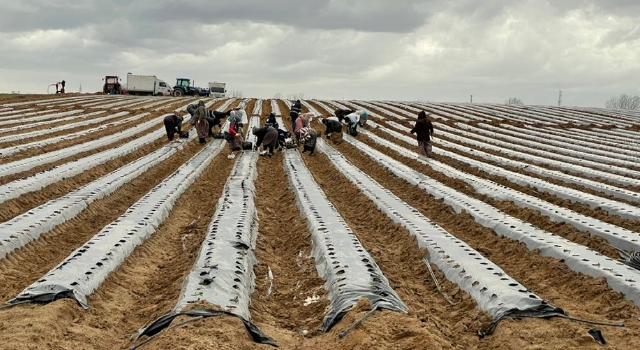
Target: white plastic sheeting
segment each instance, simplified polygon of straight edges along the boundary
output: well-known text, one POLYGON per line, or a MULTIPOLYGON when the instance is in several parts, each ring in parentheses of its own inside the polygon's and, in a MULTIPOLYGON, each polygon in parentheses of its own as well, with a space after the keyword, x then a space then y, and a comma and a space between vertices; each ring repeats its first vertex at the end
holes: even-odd
POLYGON ((72 115, 78 114, 84 112, 84 110, 75 110, 63 112, 50 113, 55 110, 48 110, 46 111, 36 112, 15 116, 9 116, 0 118, 0 119, 4 120, 2 125, 17 123, 29 123, 37 121, 46 120, 50 120, 56 118, 72 115), (45 114, 40 114, 44 112, 45 114))
POLYGON ((66 148, 50 152, 0 165, 0 177, 23 172, 38 166, 50 163, 73 155, 82 152, 91 150, 108 145, 142 132, 155 125, 158 124, 158 119, 154 119, 131 127, 118 133, 66 148))
MULTIPOLYGON (((44 204, 39 206, 0 224, 0 259, 5 258, 7 254, 23 246, 45 234, 64 222, 72 219, 85 209, 91 203, 112 193, 144 172, 168 158, 182 148, 184 141, 180 139, 130 163, 114 171, 59 198, 51 200, 44 204)), ((193 133, 190 139, 196 138, 193 133)))
MULTIPOLYGON (((418 154, 369 132, 363 131, 372 141, 394 150, 405 156, 424 164, 428 164, 434 170, 445 174, 450 177, 462 180, 473 187, 477 192, 498 200, 510 200, 520 207, 536 210, 556 222, 565 222, 582 231, 588 232, 593 235, 605 238, 608 242, 614 246, 627 251, 640 251, 640 233, 631 231, 626 229, 573 211, 493 182, 458 170, 452 167, 434 160, 426 160, 418 154)), ((640 218, 640 208, 638 208, 638 218, 640 218)), ((442 151, 445 156, 448 152, 442 151)))
POLYGON ((252 112, 252 116, 260 116, 262 113, 262 99, 257 99, 254 105, 253 111, 252 112))
MULTIPOLYGON (((74 162, 69 162, 36 174, 16 180, 0 186, 0 203, 1 203, 27 193, 39 190, 62 179, 72 177, 98 165, 123 156, 141 148, 148 144, 165 135, 165 126, 141 137, 114 148, 113 148, 81 158, 74 162)), ((183 124, 190 120, 190 116, 186 114, 183 124)))
POLYGON ((255 194, 254 181, 257 175, 257 152, 241 152, 226 183, 204 240, 197 260, 185 281, 181 296, 174 309, 178 312, 184 309, 191 303, 203 301, 216 305, 241 317, 246 320, 250 320, 250 297, 255 285, 255 278, 253 267, 257 261, 254 252, 258 230, 257 213, 254 200, 255 194))
POLYGON ((13 103, 7 103, 0 105, 0 107, 13 107, 27 105, 37 103, 49 102, 53 102, 68 101, 82 99, 86 97, 68 97, 66 98, 56 98, 40 100, 33 101, 29 101, 13 103))
MULTIPOLYGON (((635 186, 640 186, 640 179, 637 179, 587 167, 576 164, 570 164, 564 161, 556 160, 545 157, 537 156, 533 154, 516 151, 502 146, 511 145, 508 142, 494 141, 487 137, 480 136, 466 131, 449 127, 442 124, 438 126, 438 133, 446 136, 458 142, 474 146, 474 150, 479 148, 498 152, 509 155, 510 157, 517 158, 526 159, 529 164, 537 163, 564 169, 584 177, 599 178, 615 183, 619 184, 635 186), (479 141, 471 139, 465 136, 473 136, 488 142, 479 141), (448 129, 461 135, 459 135, 447 132, 448 129), (489 143, 499 144, 501 145, 493 145, 489 143)), ((612 168, 609 165, 607 169, 612 168)))
POLYGON ((373 149, 347 135, 343 139, 352 144, 355 144, 360 151, 404 180, 426 191, 437 199, 441 199, 458 213, 464 211, 470 215, 480 224, 485 227, 490 228, 498 235, 524 243, 529 250, 538 250, 541 255, 563 260, 568 267, 575 271, 584 273, 595 278, 605 277, 609 286, 614 290, 623 293, 626 299, 633 301, 636 305, 640 306, 640 271, 634 269, 581 245, 536 228, 525 222, 510 216, 479 200, 470 197, 446 186, 386 155, 373 149))
MULTIPOLYGON (((604 198, 562 186, 556 185, 544 180, 511 171, 466 157, 462 155, 435 148, 434 152, 448 156, 494 175, 502 176, 520 185, 531 186, 538 190, 554 194, 562 198, 577 202, 589 204, 592 208, 600 207, 604 210, 615 212, 627 217, 633 215, 633 211, 626 213, 627 208, 632 208, 626 204, 604 198)), ((581 177, 567 174, 556 170, 552 170, 535 165, 525 163, 473 149, 440 139, 434 141, 443 146, 450 148, 501 164, 518 168, 546 177, 561 180, 568 183, 573 183, 606 193, 616 197, 636 202, 640 202, 640 193, 609 185, 581 177)), ((383 127, 382 130, 392 136, 410 143, 415 143, 414 139, 408 136, 383 127)), ((391 126, 399 130, 409 131, 409 128, 394 122, 386 122, 391 126)))
POLYGON ((503 270, 474 249, 439 226, 375 181, 365 173, 351 164, 338 152, 321 140, 318 148, 327 155, 337 169, 353 183, 384 213, 393 221, 402 225, 416 238, 419 247, 426 248, 428 261, 433 263, 445 274, 446 278, 456 284, 476 301, 478 308, 486 312, 495 320, 505 317, 518 317, 521 311, 555 312, 559 311, 507 274, 503 270))
MULTIPOLYGON (((44 146, 57 143, 61 141, 69 140, 113 127, 142 119, 149 114, 145 113, 119 120, 119 121, 101 125, 97 127, 86 129, 72 133, 65 134, 45 139, 27 143, 23 143, 18 145, 0 149, 0 156, 5 157, 32 148, 44 146)), ((110 120, 114 116, 108 116, 110 120)), ((98 118, 104 120, 106 120, 104 118, 98 118)))
POLYGON ((549 158, 561 159, 566 162, 572 163, 583 164, 596 168, 609 169, 610 171, 628 175, 633 177, 640 178, 640 172, 634 171, 624 168, 619 169, 620 166, 627 167, 638 166, 637 162, 616 158, 608 152, 598 152, 587 147, 566 145, 557 143, 546 139, 545 143, 527 140, 517 133, 518 136, 509 136, 503 129, 484 124, 480 124, 476 127, 459 123, 455 123, 459 129, 471 131, 478 138, 480 133, 491 137, 483 139, 484 141, 500 145, 504 147, 537 154, 549 158), (607 156, 599 155, 597 153, 609 155, 607 156), (610 164, 618 164, 614 167, 610 164), (506 140, 504 141, 498 141, 497 139, 506 140), (564 147, 572 146, 568 149, 564 147), (568 154, 569 156, 561 155, 568 154), (555 144, 559 146, 552 146, 555 144))
POLYGON ((55 121, 47 121, 21 124, 19 125, 0 129, 0 133, 4 134, 26 129, 29 129, 44 125, 49 125, 53 123, 58 123, 64 121, 71 121, 82 120, 77 123, 65 124, 48 128, 48 129, 18 134, 7 135, 0 138, 0 142, 7 142, 15 140, 19 140, 28 137, 34 137, 30 135, 38 136, 50 133, 64 130, 82 125, 88 125, 98 122, 111 118, 128 114, 128 112, 122 112, 99 118, 91 119, 90 117, 105 113, 101 111, 99 112, 95 112, 84 114, 77 116, 73 116, 56 119, 55 121))
MULTIPOLYGON (((490 174, 503 177, 510 181, 520 185, 530 186, 538 190, 553 194, 559 197, 576 202, 588 204, 592 208, 600 207, 604 211, 626 218, 637 219, 640 214, 640 209, 635 206, 591 194, 574 189, 554 184, 541 179, 514 172, 457 154, 436 148, 434 152, 444 155, 477 168, 490 174)), ((571 175, 561 172, 523 163, 506 158, 467 148, 438 138, 438 143, 444 146, 462 151, 487 160, 518 168, 547 177, 558 179, 570 183, 574 183, 634 202, 640 202, 640 194, 636 192, 571 175)), ((379 129, 393 137, 409 143, 415 143, 413 139, 408 136, 386 128, 379 129)), ((388 122, 388 124, 400 130, 408 130, 410 129, 393 122, 388 122)))
POLYGON ((117 269, 132 251, 152 235, 169 214, 176 201, 210 163, 223 147, 223 140, 214 140, 134 204, 121 216, 98 232, 92 239, 69 255, 65 260, 8 302, 32 301, 49 302, 62 297, 74 298, 84 309, 88 308, 87 296, 91 294, 100 286, 110 273, 117 269))
POLYGON ((284 155, 284 165, 289 177, 289 182, 294 191, 298 208, 307 220, 312 239, 312 255, 315 259, 317 272, 326 281, 325 289, 329 291, 330 305, 323 322, 323 330, 328 331, 361 298, 371 299, 372 309, 383 308, 406 313, 407 307, 389 285, 388 281, 373 259, 361 244, 353 232, 336 209, 329 201, 304 164, 298 150, 285 150, 284 155))

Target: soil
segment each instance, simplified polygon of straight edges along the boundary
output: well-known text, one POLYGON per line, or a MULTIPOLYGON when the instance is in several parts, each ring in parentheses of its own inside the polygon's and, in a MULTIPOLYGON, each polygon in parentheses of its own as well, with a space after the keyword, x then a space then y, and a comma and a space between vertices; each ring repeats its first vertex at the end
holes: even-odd
MULTIPOLYGON (((377 311, 340 339, 339 334, 370 310, 369 300, 361 300, 329 333, 318 332, 330 300, 311 256, 311 236, 288 182, 281 153, 258 159, 258 176, 255 183, 259 226, 256 250, 255 287, 251 297, 251 321, 284 349, 571 349, 632 349, 640 346, 640 309, 607 286, 607 281, 572 272, 563 262, 543 256, 476 223, 467 213, 457 214, 447 205, 396 176, 346 142, 335 146, 349 161, 413 207, 488 258, 536 294, 575 317, 611 323, 624 322, 625 328, 593 325, 561 319, 502 320, 494 334, 480 340, 476 332, 490 325, 490 316, 476 308, 476 303, 432 265, 443 292, 454 302, 451 306, 436 288, 422 259, 424 254, 407 230, 389 219, 320 152, 302 157, 317 183, 377 263, 390 284, 410 310, 405 314, 384 310, 377 311), (587 332, 593 328, 601 329, 608 345, 600 345, 587 332)), ((180 296, 184 278, 190 273, 235 160, 227 159, 226 146, 181 197, 161 227, 123 262, 89 298, 89 310, 82 310, 74 300, 64 299, 44 305, 24 304, 0 311, 1 349, 126 349, 136 343, 130 338, 140 327, 171 310, 180 296)), ((201 147, 194 139, 181 150, 106 197, 95 202, 78 215, 0 261, 0 295, 5 302, 37 280, 195 154, 201 147)), ((162 331, 141 349, 269 349, 273 347, 254 343, 240 320, 234 317, 222 316, 197 321, 162 331)), ((578 231, 565 224, 554 223, 536 211, 520 208, 508 201, 497 201, 478 193, 463 181, 451 178, 401 154, 377 145, 361 133, 357 139, 454 188, 537 226, 616 259, 616 252, 599 238, 578 231)), ((161 147, 167 142, 163 137, 130 154, 0 205, 0 220, 5 221, 47 201, 67 193, 161 147)), ((639 222, 608 215, 599 209, 573 203, 474 169, 445 156, 437 159, 460 170, 493 181, 593 217, 638 231, 639 222)), ((138 135, 126 140, 15 175, 0 179, 0 185, 135 139, 138 135)), ((11 160, 80 143, 97 136, 92 134, 35 151, 20 152, 11 160)), ((182 98, 157 111, 145 110, 152 114, 143 120, 158 119, 157 129, 162 124, 158 117, 186 103, 182 98)), ((8 102, 35 101, 14 109, 34 108, 36 101, 52 95, 2 99, 8 102)), ((290 127, 287 104, 278 100, 286 129, 290 127)), ((262 124, 271 110, 270 100, 262 100, 262 124)), ((377 134, 410 149, 415 147, 373 130, 377 134)), ((99 133, 104 136, 132 126, 128 124, 99 133)), ((257 100, 251 99, 245 108, 249 117, 257 100)), ((325 128, 314 120, 313 127, 322 132, 325 128)), ((456 114, 456 108, 437 107, 456 114)), ((570 187, 592 193, 578 184, 570 187)), ((144 110, 131 107, 132 115, 144 110)), ((104 97, 97 95, 87 105, 104 97)), ((178 317, 173 324, 186 320, 178 317)), ((52 133, 37 139, 56 136, 52 133)), ((238 99, 230 107, 241 104, 238 99)), ((225 102, 220 100, 211 109, 225 102)))

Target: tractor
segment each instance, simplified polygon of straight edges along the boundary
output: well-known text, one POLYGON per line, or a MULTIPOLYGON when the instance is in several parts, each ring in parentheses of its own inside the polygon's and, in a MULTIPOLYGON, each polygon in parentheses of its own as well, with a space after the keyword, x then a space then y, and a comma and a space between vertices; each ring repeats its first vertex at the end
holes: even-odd
POLYGON ((208 89, 202 89, 197 87, 191 86, 191 80, 186 78, 177 78, 176 84, 173 88, 173 96, 177 97, 186 96, 208 96, 210 92, 208 89))
POLYGON ((120 84, 120 80, 118 76, 106 76, 102 80, 105 82, 103 86, 103 92, 106 94, 124 94, 126 93, 126 89, 120 84))

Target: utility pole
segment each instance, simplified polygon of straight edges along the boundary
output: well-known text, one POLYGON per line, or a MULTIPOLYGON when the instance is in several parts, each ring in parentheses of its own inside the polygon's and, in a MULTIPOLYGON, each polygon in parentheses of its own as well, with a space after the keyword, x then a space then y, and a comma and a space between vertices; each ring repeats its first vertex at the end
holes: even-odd
POLYGON ((80 93, 82 93, 82 87, 80 83, 79 92, 80 93))
POLYGON ((471 95, 470 100, 471 105, 473 102, 473 95, 471 95))
POLYGON ((559 93, 558 103, 558 107, 561 107, 562 101, 562 90, 560 90, 559 93))

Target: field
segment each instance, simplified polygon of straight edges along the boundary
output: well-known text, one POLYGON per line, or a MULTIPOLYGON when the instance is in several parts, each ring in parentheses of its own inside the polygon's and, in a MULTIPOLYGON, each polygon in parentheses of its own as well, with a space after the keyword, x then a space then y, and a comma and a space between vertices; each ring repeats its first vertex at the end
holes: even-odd
MULTIPOLYGON (((619 251, 640 251, 640 112, 584 108, 374 101, 303 101, 303 111, 329 117, 335 108, 365 108, 371 115, 356 137, 345 136, 339 145, 322 137, 313 156, 291 148, 266 158, 248 150, 229 160, 225 140, 211 139, 201 146, 191 129, 190 138, 167 141, 162 117, 174 113, 188 117, 185 107, 196 99, 68 94, 64 96, 2 96, 0 107, 0 296, 5 306, 0 311, 0 349, 126 349, 138 344, 140 349, 267 349, 276 344, 283 349, 629 349, 640 348, 640 272, 620 261, 619 251), (410 131, 420 110, 428 111, 435 128, 432 159, 419 156, 415 138, 410 131), (607 344, 603 345, 589 334, 599 329, 607 344)), ((263 125, 270 111, 282 117, 281 126, 290 129, 289 100, 206 99, 207 108, 223 110, 242 105, 248 116, 243 129, 248 135, 253 125, 263 125)), ((316 117, 311 126, 323 133, 325 128, 316 117)))

